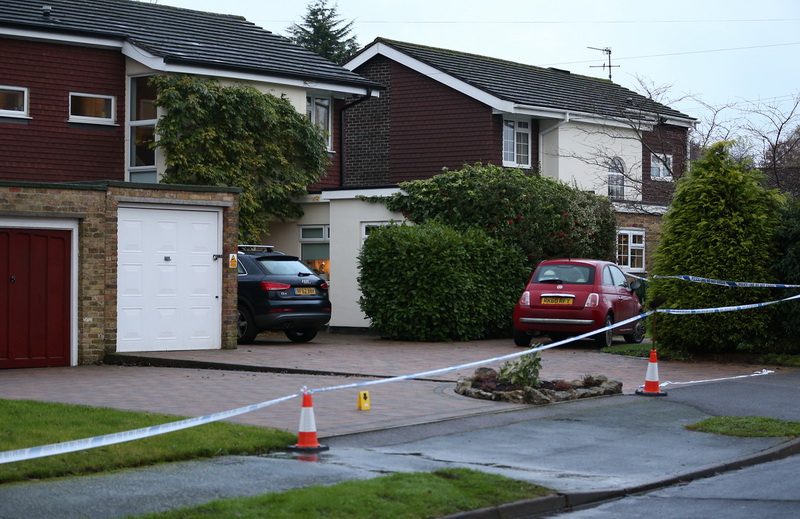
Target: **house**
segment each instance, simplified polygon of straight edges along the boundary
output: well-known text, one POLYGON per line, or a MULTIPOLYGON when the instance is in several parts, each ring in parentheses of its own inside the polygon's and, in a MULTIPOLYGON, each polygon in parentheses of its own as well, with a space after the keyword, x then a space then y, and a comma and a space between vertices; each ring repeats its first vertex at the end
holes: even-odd
POLYGON ((697 122, 689 116, 604 79, 573 74, 565 70, 536 67, 473 54, 378 38, 344 65, 348 68, 387 87, 380 97, 352 107, 345 115, 344 167, 327 179, 328 184, 310 195, 304 204, 305 216, 297 222, 271 224, 271 243, 330 268, 334 314, 331 327, 360 328, 370 324, 358 310, 357 259, 359 247, 372 227, 403 219, 402 215, 390 213, 379 205, 361 201, 360 196, 392 193, 399 182, 427 178, 440 173, 443 167, 454 170, 476 162, 526 169, 614 199, 618 215, 618 263, 632 273, 645 273, 658 232, 659 221, 672 190, 672 181, 686 170, 688 131, 697 122))
MULTIPOLYGON (((286 97, 299 112, 305 113, 326 132, 331 157, 342 156, 340 113, 347 103, 370 98, 381 86, 236 16, 222 15, 128 0, 4 0, 0 20, 0 180, 0 368, 84 364, 102 361, 105 352, 236 347, 236 265, 238 189, 158 185, 164 156, 148 147, 160 112, 152 105, 155 94, 147 79, 154 74, 188 74, 219 79, 225 83, 245 82, 269 94, 286 97)), ((341 163, 334 159, 330 174, 336 176, 341 163)))

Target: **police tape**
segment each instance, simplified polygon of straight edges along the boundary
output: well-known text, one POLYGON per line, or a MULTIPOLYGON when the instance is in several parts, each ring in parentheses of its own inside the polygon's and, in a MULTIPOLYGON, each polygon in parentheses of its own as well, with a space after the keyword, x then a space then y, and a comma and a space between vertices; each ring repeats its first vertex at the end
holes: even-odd
POLYGON ((206 424, 257 410, 298 397, 299 393, 273 400, 204 416, 122 432, 65 442, 15 450, 0 452, 0 464, 8 463, 62 454, 116 444, 150 437, 206 424))
MULTIPOLYGON (((700 283, 712 284, 721 286, 747 288, 800 288, 800 285, 786 284, 762 283, 741 282, 727 281, 688 275, 682 275, 668 276, 654 275, 651 279, 676 279, 700 283)), ((639 279, 647 280, 647 279, 634 276, 630 276, 639 279)))
POLYGON ((655 311, 658 313, 663 313, 679 315, 691 315, 698 314, 721 313, 726 312, 746 310, 764 307, 783 302, 800 299, 800 294, 781 299, 767 302, 731 306, 700 309, 671 309, 659 308, 655 311))
POLYGON ((646 317, 650 313, 637 316, 594 331, 553 343, 489 359, 407 375, 373 380, 351 384, 314 389, 302 388, 301 392, 265 402, 204 416, 134 430, 71 441, 9 451, 0 452, 0 464, 15 462, 106 446, 150 437, 201 425, 243 414, 296 398, 304 394, 318 393, 421 378, 493 362, 508 360, 525 355, 559 346, 572 341, 579 340, 646 317))
MULTIPOLYGON (((209 415, 123 432, 77 440, 9 451, 0 452, 0 464, 8 463, 67 453, 126 442, 168 433, 217 421, 260 409, 299 397, 301 392, 276 399, 209 415)), ((659 309, 647 312, 596 330, 562 340, 504 355, 463 364, 410 374, 335 386, 313 389, 303 388, 302 394, 320 393, 423 378, 486 364, 507 361, 526 355, 553 348, 575 341, 585 339, 618 327, 637 321, 655 313, 684 314, 717 313, 755 308, 800 298, 800 294, 785 299, 756 304, 714 308, 686 310, 676 309, 659 309)))

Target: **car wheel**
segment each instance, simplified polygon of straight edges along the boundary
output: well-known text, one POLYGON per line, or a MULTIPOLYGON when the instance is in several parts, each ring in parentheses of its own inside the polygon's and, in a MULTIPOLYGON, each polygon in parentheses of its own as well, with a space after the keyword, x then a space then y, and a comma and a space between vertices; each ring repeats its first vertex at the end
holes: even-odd
POLYGON ((311 341, 317 334, 319 330, 312 328, 297 328, 295 329, 288 329, 284 332, 287 337, 293 342, 299 343, 303 343, 311 341))
POLYGON ((526 348, 530 346, 532 340, 532 336, 530 333, 520 330, 513 326, 513 336, 514 342, 516 346, 526 348))
POLYGON ((645 324, 643 320, 641 320, 636 322, 635 327, 632 334, 627 334, 623 336, 626 342, 630 344, 637 344, 642 342, 645 336, 646 329, 645 328, 645 324))
MULTIPOLYGON (((604 332, 596 334, 594 337, 595 342, 598 347, 602 348, 611 347, 613 340, 613 329, 609 329, 604 332)), ((606 317, 604 327, 607 327, 613 325, 613 318, 611 314, 608 314, 606 317)))
POLYGON ((237 344, 251 344, 254 340, 259 331, 256 328, 254 320, 250 312, 245 308, 239 305, 238 310, 238 325, 237 344))

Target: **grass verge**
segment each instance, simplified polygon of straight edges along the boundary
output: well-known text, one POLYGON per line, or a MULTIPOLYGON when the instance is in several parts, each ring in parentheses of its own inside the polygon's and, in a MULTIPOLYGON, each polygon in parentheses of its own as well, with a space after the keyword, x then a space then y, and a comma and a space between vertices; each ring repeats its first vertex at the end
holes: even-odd
POLYGON ((248 498, 222 500, 199 506, 163 513, 143 515, 139 519, 186 519, 216 517, 291 519, 322 517, 329 519, 400 519, 405 518, 414 519, 431 518, 544 496, 555 492, 544 487, 467 469, 445 469, 430 473, 399 473, 367 480, 346 482, 326 487, 317 486, 248 498))
POLYGON ((695 424, 687 425, 687 429, 695 431, 741 437, 782 437, 797 438, 800 434, 800 422, 792 422, 763 417, 714 417, 699 422, 695 424))
MULTIPOLYGON (((223 422, 216 422, 145 439, 82 451, 0 465, 0 483, 86 474, 167 462, 226 455, 256 455, 282 449, 296 442, 296 436, 285 431, 223 422)), ((130 412, 104 408, 23 400, 0 400, 0 414, 2 421, 0 428, 0 452, 81 439, 146 427, 180 420, 182 417, 141 412, 130 412)))

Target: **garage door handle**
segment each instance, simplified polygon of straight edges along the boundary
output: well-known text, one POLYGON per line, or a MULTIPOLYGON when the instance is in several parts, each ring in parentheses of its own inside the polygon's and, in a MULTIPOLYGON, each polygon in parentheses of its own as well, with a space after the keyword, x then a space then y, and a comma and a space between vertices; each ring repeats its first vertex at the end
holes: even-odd
POLYGON ((214 254, 213 256, 213 260, 216 261, 223 257, 223 254, 214 254))

